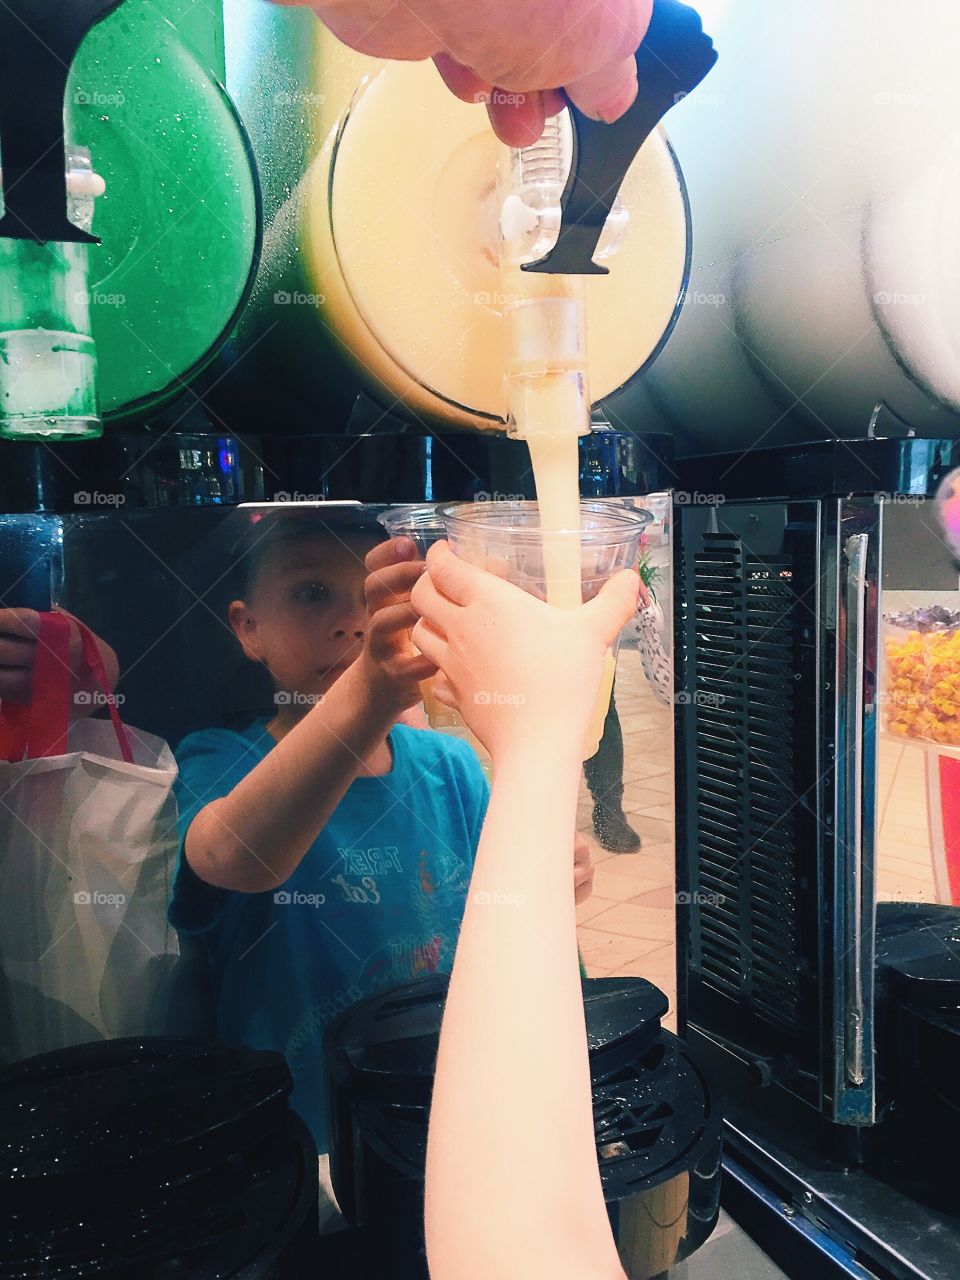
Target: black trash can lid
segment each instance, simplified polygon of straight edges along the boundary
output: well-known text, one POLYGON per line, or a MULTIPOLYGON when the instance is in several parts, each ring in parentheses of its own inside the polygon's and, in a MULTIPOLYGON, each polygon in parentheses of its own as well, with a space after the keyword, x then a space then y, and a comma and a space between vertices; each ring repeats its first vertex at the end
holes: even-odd
MULTIPOLYGON (((663 993, 642 978, 585 979, 583 989, 591 1070, 594 1124, 601 1178, 607 1203, 622 1200, 696 1165, 700 1177, 719 1178, 721 1119, 698 1065, 681 1041, 660 1026, 669 1003, 663 993)), ((364 1214, 403 1212, 409 1202, 398 1195, 393 1203, 380 1185, 360 1186, 370 1172, 357 1151, 367 1149, 400 1183, 420 1187, 424 1175, 430 1096, 447 978, 437 974, 355 1004, 332 1025, 326 1047, 334 1100, 333 1117, 341 1126, 335 1138, 331 1168, 339 1200, 364 1214)), ((532 1116, 529 1130, 517 1135, 517 1159, 535 1158, 537 1125, 555 1123, 555 1117, 532 1116)))
POLYGON ((139 1280, 173 1274, 204 1280, 231 1276, 282 1246, 316 1202, 318 1173, 314 1144, 301 1120, 288 1107, 291 1078, 283 1057, 210 1042, 152 1038, 91 1043, 30 1059, 0 1071, 0 1280, 29 1280, 42 1273, 49 1280, 94 1276, 139 1280))
POLYGON ((960 1010, 960 908, 944 904, 908 903, 882 903, 877 906, 876 951, 878 974, 899 1001, 911 1009, 960 1010))
MULTIPOLYGON (((432 1082, 448 981, 447 974, 429 976, 358 1002, 331 1024, 326 1039, 330 1070, 336 1075, 349 1063, 350 1087, 391 1093, 429 1091, 432 1082)), ((664 993, 641 978, 607 978, 583 980, 585 1014, 592 1080, 599 1082, 642 1054, 660 1032, 660 1021, 670 1005, 664 993)))
POLYGON ((283 1057, 206 1041, 149 1038, 95 1042, 41 1055, 0 1070, 0 1179, 13 1180, 117 1167, 189 1147, 193 1160, 201 1143, 208 1152, 213 1146, 241 1150, 252 1143, 285 1111, 293 1082, 283 1057))

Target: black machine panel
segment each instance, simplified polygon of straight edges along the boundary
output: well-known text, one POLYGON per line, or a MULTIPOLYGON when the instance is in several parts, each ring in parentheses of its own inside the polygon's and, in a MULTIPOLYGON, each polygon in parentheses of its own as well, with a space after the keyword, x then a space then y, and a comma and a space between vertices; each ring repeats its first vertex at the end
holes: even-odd
POLYGON ((818 920, 819 846, 816 830, 816 773, 815 506, 802 511, 771 503, 760 516, 755 507, 685 511, 677 565, 678 651, 678 802, 681 903, 688 916, 687 1020, 713 1038, 736 1049, 765 1081, 776 1077, 818 1103, 820 1021, 817 982, 820 969, 818 920))

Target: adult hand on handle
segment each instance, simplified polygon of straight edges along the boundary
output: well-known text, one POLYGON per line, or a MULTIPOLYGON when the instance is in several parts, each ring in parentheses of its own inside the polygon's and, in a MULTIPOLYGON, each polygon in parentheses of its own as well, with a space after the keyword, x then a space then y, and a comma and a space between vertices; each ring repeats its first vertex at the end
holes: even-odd
POLYGON ((278 0, 282 4, 309 5, 337 37, 357 51, 381 58, 409 60, 432 58, 449 89, 464 101, 486 103, 493 129, 507 145, 526 146, 539 138, 546 117, 562 110, 561 87, 585 114, 611 123, 630 107, 637 93, 635 54, 649 27, 653 0, 474 0, 466 6, 459 0, 278 0))
MULTIPOLYGON (((39 612, 28 608, 0 608, 0 700, 28 704, 32 697, 40 618, 39 612)), ((103 692, 86 665, 79 630, 71 627, 69 656, 71 671, 71 686, 74 693, 98 694, 103 692)), ((119 665, 116 653, 104 640, 95 636, 111 690, 115 689, 119 674, 119 665)), ((98 709, 101 704, 92 698, 75 704, 74 718, 81 718, 98 709)), ((56 605, 53 610, 74 621, 80 620, 56 605)))

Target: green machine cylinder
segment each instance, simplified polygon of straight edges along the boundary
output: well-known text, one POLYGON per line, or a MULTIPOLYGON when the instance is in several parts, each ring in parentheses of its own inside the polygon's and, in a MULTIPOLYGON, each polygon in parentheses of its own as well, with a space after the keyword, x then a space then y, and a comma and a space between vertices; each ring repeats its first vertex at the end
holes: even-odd
POLYGON ((222 3, 218 0, 168 0, 162 7, 147 0, 76 0, 67 21, 57 0, 13 0, 0 11, 0 163, 3 169, 4 215, 0 223, 0 437, 56 440, 100 435, 105 423, 142 417, 181 393, 222 347, 245 304, 255 278, 262 235, 262 209, 257 171, 246 132, 225 90, 222 3), (62 166, 59 195, 52 165, 62 166), (62 119, 62 138, 53 136, 62 119))

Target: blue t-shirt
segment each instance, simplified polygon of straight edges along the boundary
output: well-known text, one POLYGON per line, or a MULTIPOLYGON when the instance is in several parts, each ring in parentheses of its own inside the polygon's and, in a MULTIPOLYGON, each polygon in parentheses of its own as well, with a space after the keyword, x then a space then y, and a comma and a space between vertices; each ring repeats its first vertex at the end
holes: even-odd
POLYGON ((475 753, 467 744, 432 731, 395 726, 389 735, 394 767, 384 777, 357 777, 288 881, 267 893, 247 894, 210 887, 193 872, 182 853, 186 831, 199 809, 230 792, 276 745, 261 719, 241 733, 214 728, 186 736, 177 751, 180 856, 168 918, 177 931, 204 936, 217 991, 218 1034, 226 1041, 283 1053, 294 1076, 293 1106, 306 1121, 322 1154, 329 1149, 322 1042, 325 1028, 335 1015, 362 998, 428 973, 450 971, 489 790, 475 753))

